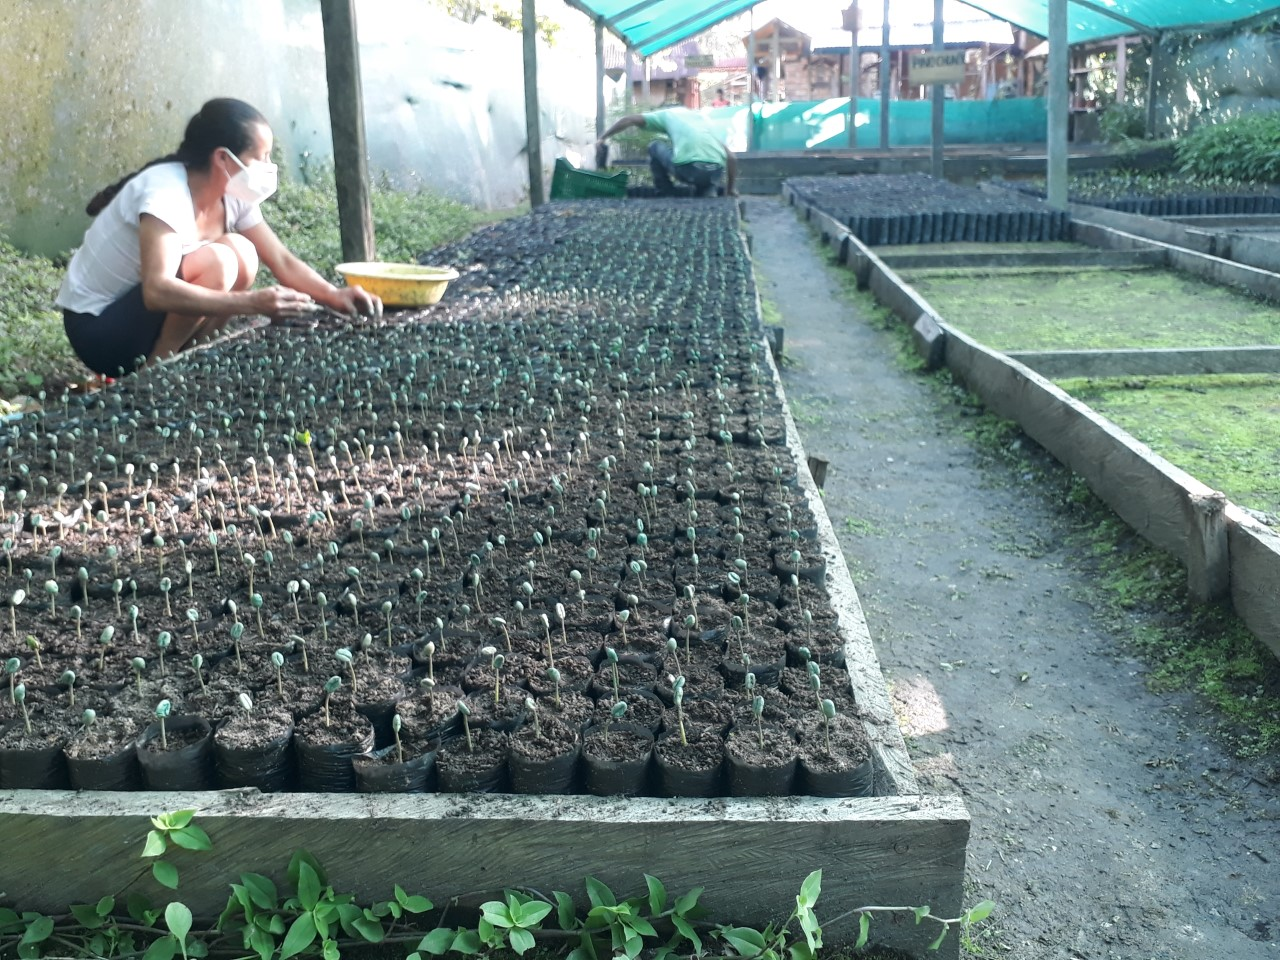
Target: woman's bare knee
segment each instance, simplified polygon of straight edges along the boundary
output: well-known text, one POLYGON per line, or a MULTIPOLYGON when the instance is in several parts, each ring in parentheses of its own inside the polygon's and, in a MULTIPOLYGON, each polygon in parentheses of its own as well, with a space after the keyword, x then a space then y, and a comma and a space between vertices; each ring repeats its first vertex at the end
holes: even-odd
POLYGON ((230 291, 238 279, 240 264, 235 251, 225 244, 214 242, 205 245, 186 255, 182 261, 181 276, 186 282, 213 290, 230 291))
POLYGON ((232 251, 236 259, 237 268, 236 277, 231 289, 236 290, 242 290, 249 289, 255 280, 259 265, 257 250, 247 238, 239 234, 226 234, 215 243, 224 246, 232 251))

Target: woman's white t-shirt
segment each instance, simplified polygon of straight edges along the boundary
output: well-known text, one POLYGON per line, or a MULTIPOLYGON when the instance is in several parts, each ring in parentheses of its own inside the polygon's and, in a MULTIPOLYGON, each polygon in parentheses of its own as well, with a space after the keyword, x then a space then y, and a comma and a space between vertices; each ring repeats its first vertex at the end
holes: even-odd
MULTIPOLYGON (((208 242, 198 238, 193 201, 184 164, 174 161, 146 168, 130 180, 91 224, 81 245, 72 258, 56 301, 57 305, 73 312, 97 315, 141 281, 141 260, 139 238, 140 216, 145 213, 156 217, 174 230, 181 240, 183 256, 208 242)), ((229 195, 224 196, 227 232, 242 232, 264 221, 259 206, 229 195)))

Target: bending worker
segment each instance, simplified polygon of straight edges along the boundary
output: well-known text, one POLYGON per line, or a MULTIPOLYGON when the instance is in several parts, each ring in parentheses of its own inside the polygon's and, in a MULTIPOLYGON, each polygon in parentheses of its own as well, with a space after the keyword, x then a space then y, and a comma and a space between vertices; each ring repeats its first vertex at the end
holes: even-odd
POLYGON ((676 194, 673 179, 692 186, 695 196, 713 196, 721 179, 725 178, 726 194, 736 196, 736 164, 734 156, 701 114, 683 107, 674 107, 643 114, 623 117, 604 132, 601 142, 629 128, 644 128, 664 134, 669 139, 653 141, 649 146, 650 166, 658 195, 669 196, 676 194))
POLYGON ((225 98, 208 101, 189 122, 177 152, 150 163, 97 194, 85 210, 96 218, 70 263, 56 303, 63 308, 65 332, 76 354, 93 372, 111 377, 131 373, 142 363, 167 358, 218 332, 233 315, 262 314, 276 322, 310 313, 316 301, 346 315, 381 313, 381 301, 357 286, 337 288, 284 247, 264 219, 259 205, 277 189, 276 165, 269 161, 274 137, 266 119, 255 108, 239 100, 225 98), (260 262, 266 265, 280 285, 251 290, 260 262))

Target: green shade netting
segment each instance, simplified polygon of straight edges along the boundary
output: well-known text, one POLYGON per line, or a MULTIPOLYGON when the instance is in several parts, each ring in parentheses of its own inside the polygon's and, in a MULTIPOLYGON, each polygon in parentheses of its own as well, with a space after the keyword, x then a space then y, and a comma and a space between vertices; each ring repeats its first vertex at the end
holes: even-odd
MULTIPOLYGON (((1071 0, 1068 5, 1069 37, 1071 44, 1131 34, 1218 26, 1274 12, 1280 14, 1280 6, 1273 0, 1085 0, 1071 0)), ((642 56, 648 56, 674 45, 754 6, 758 0, 565 0, 570 5, 594 19, 602 19, 606 27, 642 56)), ((1048 35, 1048 0, 962 0, 974 8, 1044 37, 1048 35)), ((848 5, 848 0, 831 0, 833 16, 848 5)))
POLYGON ((648 56, 704 31, 722 21, 754 6, 760 0, 566 0, 569 4, 594 19, 603 18, 606 27, 618 36, 641 56, 648 56))
MULTIPOLYGON (((1068 36, 1071 44, 1131 34, 1216 26, 1280 11, 1274 0, 1091 0, 1086 5, 1078 2, 1068 2, 1068 36)), ((1048 35, 1048 0, 962 0, 970 6, 1041 36, 1048 35)))

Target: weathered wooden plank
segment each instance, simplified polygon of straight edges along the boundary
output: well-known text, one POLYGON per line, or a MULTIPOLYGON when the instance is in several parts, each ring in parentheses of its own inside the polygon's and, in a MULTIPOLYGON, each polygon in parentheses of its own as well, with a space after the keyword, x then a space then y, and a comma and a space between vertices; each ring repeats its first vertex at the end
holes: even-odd
POLYGON ((347 261, 365 262, 375 260, 375 242, 371 211, 355 0, 323 0, 320 5, 324 39, 326 68, 342 254, 347 261))
MULTIPOLYGON (((864 725, 872 745, 877 767, 877 791, 908 795, 916 794, 919 790, 914 771, 892 708, 862 608, 839 542, 815 483, 808 470, 802 442, 789 408, 783 404, 787 443, 798 466, 798 477, 817 522, 819 543, 827 563, 826 586, 844 635, 847 668, 856 701, 864 712, 864 725)), ((785 401, 779 370, 765 350, 777 396, 785 401)), ((757 315, 760 316, 759 298, 757 294, 757 315)))
POLYGON ((940 249, 937 253, 897 253, 886 249, 877 255, 896 270, 1021 267, 1050 266, 1103 266, 1115 268, 1162 265, 1165 261, 1164 252, 1155 250, 1105 251, 1045 251, 1017 250, 976 253, 947 253, 940 249))
POLYGON ((981 345, 961 331, 943 323, 947 336, 947 366, 998 415, 1017 421, 1030 436, 1088 482, 1089 486, 1140 534, 1186 563, 1193 496, 1211 495, 1212 489, 1162 458, 1115 425, 1026 366, 981 345))
POLYGON ((1009 351, 1006 355, 1032 368, 1045 377, 1056 379, 1085 377, 1170 376, 1188 376, 1214 374, 1280 373, 1280 346, 1252 346, 1248 347, 1224 347, 1149 349, 1028 351, 1009 351))
MULTIPOLYGON (((214 845, 210 853, 171 855, 182 875, 181 898, 200 917, 214 917, 226 901, 227 885, 243 871, 261 872, 281 882, 292 851, 306 847, 327 868, 335 888, 367 898, 387 898, 394 883, 440 902, 458 893, 469 906, 518 884, 582 895, 582 879, 590 873, 626 895, 644 891, 642 873, 657 875, 674 893, 705 885, 702 901, 717 918, 761 925, 786 910, 808 871, 824 869, 821 913, 829 917, 864 903, 929 904, 936 914, 956 916, 969 821, 960 798, 679 800, 453 795, 263 795, 250 791, 173 794, 10 791, 0 795, 0 888, 29 908, 51 913, 127 889, 158 897, 161 893, 139 856, 151 816, 165 809, 195 808, 214 845)), ((930 929, 877 920, 878 938, 913 953, 924 949, 930 929)), ((829 939, 850 935, 848 928, 826 930, 829 939)))
POLYGON ((1227 507, 1231 594, 1233 607, 1254 635, 1280 657, 1280 589, 1280 533, 1263 526, 1231 503, 1227 507))

